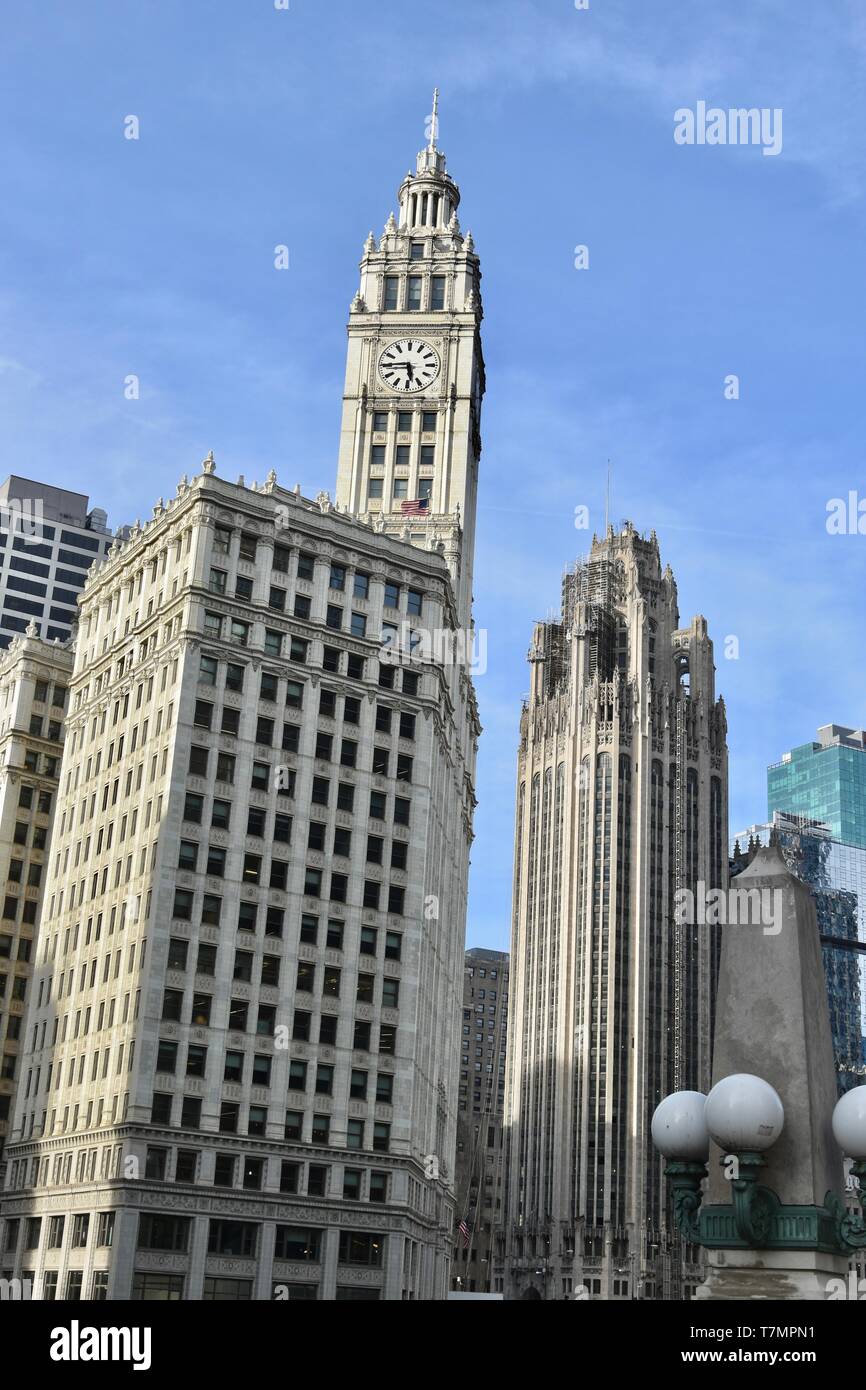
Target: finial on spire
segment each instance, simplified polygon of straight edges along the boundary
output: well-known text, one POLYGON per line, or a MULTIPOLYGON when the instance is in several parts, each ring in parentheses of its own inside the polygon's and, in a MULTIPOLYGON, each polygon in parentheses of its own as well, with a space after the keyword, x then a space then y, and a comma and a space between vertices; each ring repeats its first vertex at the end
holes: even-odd
POLYGON ((432 110, 429 120, 429 137, 428 150, 432 152, 436 150, 436 142, 438 135, 438 111, 439 91, 438 87, 434 88, 432 110))

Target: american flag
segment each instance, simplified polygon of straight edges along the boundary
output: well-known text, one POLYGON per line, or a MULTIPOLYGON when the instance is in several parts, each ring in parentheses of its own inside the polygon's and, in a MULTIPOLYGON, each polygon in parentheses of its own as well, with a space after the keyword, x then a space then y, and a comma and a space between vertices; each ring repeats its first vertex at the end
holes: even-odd
POLYGON ((401 513, 405 515, 425 513, 429 511, 429 497, 417 498, 419 499, 405 500, 401 502, 401 513))
POLYGON ((463 1241, 464 1247, 469 1248, 471 1241, 471 1235, 469 1227, 465 1219, 462 1219, 459 1224, 458 1229, 463 1241))

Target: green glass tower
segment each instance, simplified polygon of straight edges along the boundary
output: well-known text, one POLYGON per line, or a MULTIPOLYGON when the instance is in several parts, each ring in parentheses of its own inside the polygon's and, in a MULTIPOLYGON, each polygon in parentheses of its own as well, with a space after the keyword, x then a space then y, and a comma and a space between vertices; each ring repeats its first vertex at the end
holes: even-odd
POLYGON ((775 811, 820 821, 829 827, 833 839, 866 849, 866 732, 832 724, 819 728, 817 741, 798 746, 784 755, 781 761, 768 768, 768 820, 772 821, 775 811))

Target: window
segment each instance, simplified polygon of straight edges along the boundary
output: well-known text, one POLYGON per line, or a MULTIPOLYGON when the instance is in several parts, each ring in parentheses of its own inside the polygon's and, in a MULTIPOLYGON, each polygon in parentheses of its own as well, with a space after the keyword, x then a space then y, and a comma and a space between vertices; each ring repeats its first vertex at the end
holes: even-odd
POLYGON ((383 311, 396 311, 398 306, 399 280, 397 276, 386 276, 384 279, 383 296, 383 311))
POLYGON ((262 857, 257 855, 248 853, 244 855, 242 875, 242 881, 246 884, 251 885, 258 884, 261 880, 261 873, 262 857))
POLYGON ((329 1142, 329 1136, 330 1116, 321 1114, 314 1114, 312 1124, 311 1143, 326 1146, 329 1142))
POLYGON ((437 413, 434 411, 422 411, 422 432, 429 433, 435 432, 437 425, 437 413))
POLYGON ((445 306, 445 288, 446 282, 444 276, 431 276, 430 295, 430 304, 429 306, 431 310, 442 310, 445 306))
POLYGON ((143 1212, 139 1217, 138 1248, 145 1250, 158 1250, 184 1252, 188 1250, 191 1218, 179 1216, 166 1216, 156 1213, 143 1212))
POLYGON ((369 1202, 383 1203, 386 1202, 388 1197, 388 1174, 384 1172, 372 1171, 370 1175, 369 1192, 369 1202))
POLYGON ((316 1262, 320 1261, 321 1234, 319 1230, 277 1225, 274 1258, 299 1262, 316 1262))
POLYGON ((392 1105, 393 1097, 393 1076, 389 1074, 380 1074, 377 1076, 376 1089, 376 1099, 377 1103, 392 1105))
POLYGON ((384 585, 384 607, 396 609, 399 607, 399 586, 389 582, 384 585))
POLYGON ((74 1215, 72 1225, 71 1248, 83 1248, 87 1245, 89 1225, 89 1214, 74 1215))
POLYGON ((422 614, 423 604, 423 594, 419 591, 409 589, 407 592, 407 614, 418 616, 422 614))
POLYGON ((242 1186, 245 1190, 260 1191, 263 1183, 264 1160, 260 1158, 246 1157, 242 1164, 242 1186))
POLYGON ((312 580, 314 576, 315 557, 311 554, 302 552, 298 554, 297 575, 298 579, 312 580))
POLYGON ((248 1004, 247 1000, 233 999, 230 1002, 229 1019, 229 1030, 241 1032, 246 1031, 248 1014, 248 1004))
POLYGON ((113 1243, 113 1239, 115 1223, 115 1211, 97 1213, 96 1244, 97 1248, 110 1248, 113 1243))
POLYGON ((363 1170, 355 1169, 344 1169, 343 1186, 343 1200, 360 1201, 361 1197, 361 1185, 363 1174, 363 1170))
POLYGON ((410 245, 410 259, 414 261, 424 259, 424 242, 412 242, 410 245))
POLYGON ((216 780, 228 784, 233 784, 234 780, 235 766, 235 756, 226 753, 218 752, 217 759, 216 780))
POLYGON ((284 1160, 281 1164, 279 1189, 281 1193, 297 1194, 299 1189, 300 1164, 284 1160))
POLYGON ((404 477, 395 477, 393 481, 393 497, 399 499, 408 497, 408 479, 404 477))
POLYGON ((407 277, 406 288, 406 311, 419 311, 421 308, 421 298, 423 281, 421 276, 411 275, 407 277))
POLYGON ((384 480, 381 478, 370 478, 368 486, 368 499, 371 500, 381 499, 383 496, 383 486, 384 480))
POLYGON ((262 791, 268 791, 270 784, 270 765, 266 763, 254 762, 252 771, 251 784, 252 789, 262 791))
POLYGON ((284 1139, 292 1141, 301 1141, 303 1117, 301 1112, 295 1111, 286 1111, 284 1130, 284 1139))
POLYGON ((350 630, 354 637, 362 638, 366 636, 367 630, 367 617, 362 613, 353 611, 351 615, 350 630))
POLYGON ((349 1119, 347 1123, 347 1140, 346 1147, 351 1150, 361 1150, 364 1146, 364 1122, 359 1119, 349 1119))
POLYGON ((401 958, 402 936, 401 932, 387 931, 385 941, 385 959, 398 961, 401 958))
POLYGON ((207 776, 208 749, 196 746, 192 746, 190 750, 190 757, 188 770, 190 775, 203 776, 207 776))
POLYGON ((266 1107, 255 1105, 249 1107, 247 1128, 250 1136, 265 1136, 267 1127, 267 1111, 266 1107))
POLYGON ((366 599, 369 595, 369 575, 362 572, 356 571, 353 580, 353 595, 355 598, 366 599))
POLYGON ((282 573, 288 573, 290 556, 291 552, 287 548, 275 545, 273 555, 273 563, 272 567, 275 572, 282 573))
POLYGON ((225 1055, 224 1066, 224 1080, 241 1084, 243 1078, 243 1074, 244 1054, 239 1051, 227 1051, 225 1055))
POLYGON ((252 597, 253 584, 251 578, 237 577, 235 584, 235 597, 242 602, 247 602, 251 601, 252 597))
POLYGON ((353 1049, 360 1051, 369 1051, 371 1038, 371 1025, 368 1021, 362 1020, 356 1020, 354 1026, 353 1045, 353 1049))
POLYGON ((178 867, 180 870, 191 871, 195 871, 197 862, 198 851, 198 847, 197 843, 188 841, 181 841, 179 846, 178 867))
POLYGON ((352 1069, 350 1079, 350 1098, 366 1102, 368 1090, 368 1074, 365 1070, 352 1069))
POLYGON ((397 1008, 399 996, 399 980, 387 977, 382 980, 382 1007, 397 1008))
POLYGON ((151 1180, 164 1181, 166 1176, 168 1150, 163 1148, 148 1147, 146 1151, 145 1168, 145 1177, 151 1180))
POLYGON ((255 1223, 212 1219, 210 1223, 208 1245, 208 1254, 251 1258, 255 1255, 257 1240, 257 1227, 255 1223))
POLYGON ((388 1152, 390 1144, 390 1124, 382 1122, 375 1122, 373 1126, 373 1150, 379 1152, 388 1152))
POLYGON ((378 1268, 382 1267, 384 1244, 384 1236, 363 1232, 341 1231, 339 1243, 339 1262, 343 1264, 372 1266, 378 1268))
POLYGON ((223 1101, 220 1108, 219 1125, 220 1132, 225 1133, 236 1133, 238 1128, 239 1110, 239 1103, 223 1101))
POLYGON ((156 1067, 156 1071, 169 1074, 174 1074, 176 1070, 178 1046, 177 1042, 160 1039, 158 1045, 156 1067))
POLYGON ((218 663, 216 659, 208 656, 203 655, 200 660, 200 666, 199 679, 201 683, 215 686, 218 668, 218 663))
POLYGON ((244 667, 241 665, 229 663, 226 668, 225 689, 238 693, 242 692, 244 680, 244 667))
POLYGON ((257 544, 257 540, 255 536, 244 533, 241 533, 239 545, 239 558, 243 560, 254 562, 256 560, 257 544))

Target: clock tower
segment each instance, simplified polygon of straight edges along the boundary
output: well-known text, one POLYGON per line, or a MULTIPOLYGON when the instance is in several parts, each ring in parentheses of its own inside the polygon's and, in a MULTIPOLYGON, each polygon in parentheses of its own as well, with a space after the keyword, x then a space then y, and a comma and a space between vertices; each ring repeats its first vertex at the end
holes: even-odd
POLYGON ((446 170, 445 154, 437 148, 438 96, 435 92, 427 145, 399 188, 399 218, 391 213, 378 243, 371 232, 363 249, 360 286, 351 306, 336 500, 337 506, 373 524, 375 528, 426 549, 441 549, 451 570, 461 627, 471 624, 472 574, 480 436, 480 414, 485 380, 480 331, 482 317, 479 262, 470 233, 462 234, 457 214, 461 193, 446 170))

